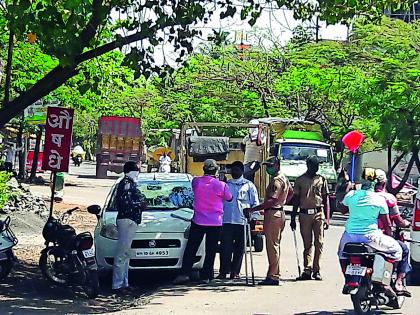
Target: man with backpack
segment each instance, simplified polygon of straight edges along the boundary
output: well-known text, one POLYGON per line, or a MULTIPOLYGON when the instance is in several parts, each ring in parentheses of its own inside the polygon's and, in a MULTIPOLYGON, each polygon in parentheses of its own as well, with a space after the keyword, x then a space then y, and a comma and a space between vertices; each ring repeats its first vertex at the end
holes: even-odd
POLYGON ((137 186, 137 178, 139 174, 139 168, 134 161, 128 161, 125 164, 123 169, 125 176, 118 184, 116 196, 116 205, 118 212, 116 222, 118 233, 118 237, 117 250, 114 259, 113 271, 112 290, 120 290, 128 287, 129 253, 132 241, 135 235, 138 226, 141 222, 142 211, 146 209, 146 203, 144 197, 140 192, 137 186))

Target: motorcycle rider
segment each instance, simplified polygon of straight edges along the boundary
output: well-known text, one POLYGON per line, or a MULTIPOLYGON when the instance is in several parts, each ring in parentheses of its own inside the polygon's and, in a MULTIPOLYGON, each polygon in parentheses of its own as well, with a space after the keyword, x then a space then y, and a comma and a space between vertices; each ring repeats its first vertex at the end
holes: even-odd
MULTIPOLYGON (((402 249, 396 240, 392 237, 392 233, 388 207, 384 198, 374 192, 376 181, 375 170, 366 168, 363 172, 363 177, 361 189, 355 189, 351 190, 352 184, 347 185, 347 192, 342 201, 338 200, 338 207, 344 213, 349 212, 349 216, 345 227, 345 231, 342 236, 340 241, 338 253, 341 265, 346 267, 347 259, 343 254, 343 250, 346 243, 354 242, 357 243, 363 243, 385 254, 396 261, 401 261, 402 257, 402 249), (383 223, 384 233, 378 226, 378 218, 383 223)), ((392 291, 389 287, 385 289, 392 291)))
MULTIPOLYGON (((375 172, 377 180, 375 187, 375 192, 385 198, 389 211, 389 215, 391 223, 400 228, 407 228, 410 226, 410 222, 402 218, 399 210, 397 200, 395 196, 391 194, 386 191, 387 177, 385 171, 378 169, 375 172)), ((408 291, 404 285, 404 279, 407 273, 411 272, 411 267, 409 262, 410 254, 409 249, 406 243, 400 240, 397 240, 402 250, 402 260, 398 263, 397 270, 397 277, 395 285, 395 290, 398 295, 403 295, 407 297, 411 297, 411 293, 408 291)), ((382 228, 381 220, 380 222, 378 222, 380 228, 382 228)))

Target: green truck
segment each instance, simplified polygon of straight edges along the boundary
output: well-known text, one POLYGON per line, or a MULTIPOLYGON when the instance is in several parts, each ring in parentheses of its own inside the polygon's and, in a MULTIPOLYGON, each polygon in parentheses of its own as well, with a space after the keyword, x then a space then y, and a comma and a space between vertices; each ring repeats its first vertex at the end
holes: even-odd
POLYGON ((295 179, 306 172, 306 160, 309 156, 316 155, 320 161, 320 166, 319 173, 327 179, 330 193, 330 198, 331 210, 334 211, 335 207, 335 191, 337 180, 337 176, 332 147, 324 141, 320 126, 312 122, 294 119, 270 118, 263 118, 258 121, 265 125, 269 131, 270 135, 270 139, 268 145, 270 149, 270 155, 274 155, 278 156, 281 162, 281 169, 289 179, 293 186, 295 179))

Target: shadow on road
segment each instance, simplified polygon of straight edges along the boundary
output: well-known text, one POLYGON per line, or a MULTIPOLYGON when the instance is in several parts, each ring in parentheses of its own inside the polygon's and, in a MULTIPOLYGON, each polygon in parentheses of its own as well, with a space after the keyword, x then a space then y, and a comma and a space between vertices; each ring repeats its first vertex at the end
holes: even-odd
POLYGON ((124 294, 114 294, 111 289, 110 276, 101 283, 101 290, 99 296, 93 300, 89 300, 79 287, 62 287, 52 286, 43 278, 37 264, 29 264, 21 261, 17 264, 12 272, 0 285, 0 314, 61 314, 66 313, 99 314, 127 310, 140 310, 154 298, 162 296, 184 296, 191 290, 199 290, 223 293, 231 292, 244 289, 245 281, 215 281, 207 285, 193 284, 186 286, 174 286, 168 283, 173 280, 173 274, 134 273, 130 275, 130 281, 131 289, 124 294))
MULTIPOLYGON (((336 312, 338 311, 331 312, 327 311, 313 311, 297 313, 293 314, 295 315, 350 315, 357 314, 352 310, 343 310, 343 311, 336 312)), ((371 315, 375 315, 386 314, 390 315, 393 314, 402 314, 401 311, 395 310, 387 310, 386 312, 381 310, 372 310, 371 315)))
POLYGON ((97 299, 89 301, 80 288, 50 286, 48 282, 42 278, 42 276, 37 265, 29 264, 20 262, 15 267, 11 274, 0 285, 0 314, 42 314, 75 313, 97 313, 114 312, 119 310, 138 309, 143 305, 148 303, 148 296, 156 290, 159 285, 133 286, 130 294, 118 296, 111 292, 110 283, 103 287, 97 299))

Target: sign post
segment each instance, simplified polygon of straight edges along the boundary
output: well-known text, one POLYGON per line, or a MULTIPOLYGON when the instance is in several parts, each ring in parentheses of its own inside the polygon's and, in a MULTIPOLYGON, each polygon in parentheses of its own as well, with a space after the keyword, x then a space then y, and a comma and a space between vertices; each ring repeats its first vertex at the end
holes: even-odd
POLYGON ((56 172, 68 172, 72 134, 74 109, 55 107, 48 107, 46 120, 45 133, 45 142, 42 163, 42 169, 51 171, 53 176, 50 208, 50 217, 52 216, 54 201, 56 178, 56 172))

